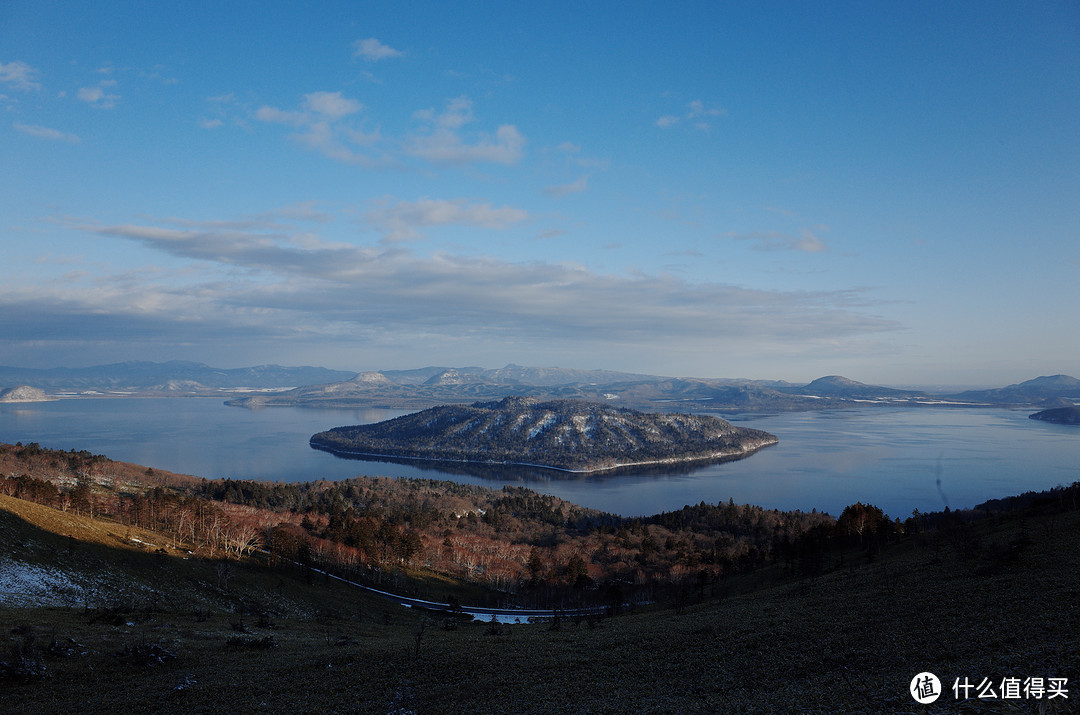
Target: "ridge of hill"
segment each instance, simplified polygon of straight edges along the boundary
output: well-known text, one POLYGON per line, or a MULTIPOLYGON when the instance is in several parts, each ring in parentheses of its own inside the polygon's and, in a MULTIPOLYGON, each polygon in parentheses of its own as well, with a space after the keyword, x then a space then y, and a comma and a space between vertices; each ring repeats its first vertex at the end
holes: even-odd
POLYGON ((1059 374, 1051 376, 1043 376, 1005 387, 986 390, 971 390, 954 395, 953 398, 974 402, 986 402, 998 404, 1014 404, 1021 405, 1046 403, 1050 406, 1060 406, 1055 403, 1061 399, 1073 403, 1080 403, 1080 379, 1067 375, 1059 374))
POLYGON ((819 378, 803 386, 786 388, 780 390, 792 394, 804 394, 822 397, 871 400, 885 399, 904 400, 908 399, 925 398, 927 394, 920 391, 895 389, 865 384, 842 376, 833 375, 819 378))
POLYGON ((441 406, 374 424, 339 427, 311 436, 311 446, 339 454, 363 454, 416 459, 521 464, 578 472, 593 472, 627 466, 744 457, 779 440, 765 431, 739 427, 717 417, 672 413, 646 413, 599 403, 570 400, 541 401, 527 397, 508 397, 496 402, 477 402, 467 406, 441 406))

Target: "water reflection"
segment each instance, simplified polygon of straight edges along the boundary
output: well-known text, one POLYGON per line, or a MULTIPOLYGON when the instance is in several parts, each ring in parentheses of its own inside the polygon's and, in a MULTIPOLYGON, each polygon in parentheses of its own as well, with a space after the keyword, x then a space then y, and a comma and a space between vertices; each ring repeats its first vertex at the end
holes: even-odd
POLYGON ((312 449, 329 453, 340 459, 369 463, 393 464, 414 467, 420 470, 431 470, 450 476, 463 476, 501 483, 559 482, 573 481, 601 483, 624 477, 658 477, 688 475, 710 467, 749 458, 753 453, 699 461, 621 467, 597 472, 583 473, 531 465, 492 464, 488 463, 425 459, 376 455, 342 453, 316 445, 310 445, 312 449))

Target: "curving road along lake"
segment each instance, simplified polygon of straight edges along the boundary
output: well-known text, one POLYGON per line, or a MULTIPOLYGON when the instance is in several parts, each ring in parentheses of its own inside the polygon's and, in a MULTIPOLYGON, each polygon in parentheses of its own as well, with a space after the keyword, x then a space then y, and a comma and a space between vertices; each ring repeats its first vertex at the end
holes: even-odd
POLYGON ((1030 410, 967 408, 876 408, 754 416, 722 415, 733 422, 775 433, 781 442, 744 460, 687 469, 576 478, 536 469, 511 468, 440 471, 429 465, 341 459, 307 446, 310 435, 331 427, 375 422, 407 413, 384 409, 234 408, 210 398, 79 398, 46 403, 0 404, 0 442, 34 441, 56 449, 85 449, 117 459, 199 476, 291 481, 347 478, 361 474, 444 479, 488 486, 516 483, 587 506, 625 515, 649 514, 677 509, 688 503, 733 501, 783 509, 819 510, 836 514, 855 500, 876 504, 892 516, 907 517, 911 511, 969 507, 987 499, 1080 481, 1080 428, 1029 420, 1030 410))

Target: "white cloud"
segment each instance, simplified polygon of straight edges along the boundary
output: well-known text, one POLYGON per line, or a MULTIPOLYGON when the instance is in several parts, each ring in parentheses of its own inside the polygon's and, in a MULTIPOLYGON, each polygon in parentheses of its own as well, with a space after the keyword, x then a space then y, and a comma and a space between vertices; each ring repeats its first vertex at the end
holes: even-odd
POLYGON ((22 91, 27 91, 41 89, 41 85, 35 81, 39 72, 23 61, 13 61, 6 63, 0 62, 0 83, 11 85, 15 89, 22 91))
POLYGON ((310 116, 302 112, 281 110, 270 106, 263 106, 256 110, 255 117, 257 120, 269 123, 280 123, 295 126, 300 126, 310 121, 310 116))
POLYGON ((14 128, 23 133, 39 138, 54 141, 58 141, 70 143, 77 143, 81 142, 81 138, 76 135, 45 127, 15 123, 14 128))
POLYGON ((573 182, 568 184, 546 187, 543 191, 544 194, 553 198, 560 198, 569 195, 583 192, 587 190, 588 186, 588 177, 583 175, 573 182))
POLYGON ((689 119, 696 119, 702 117, 711 117, 726 116, 727 112, 723 109, 706 107, 704 103, 700 100, 694 100, 687 105, 689 112, 686 117, 689 119))
POLYGON ((505 124, 498 127, 494 137, 484 133, 478 133, 470 138, 471 143, 460 135, 459 130, 474 120, 471 100, 465 97, 457 97, 448 101, 444 112, 436 113, 432 108, 414 112, 414 118, 432 126, 426 133, 414 135, 404 150, 409 154, 435 163, 450 164, 461 164, 473 162, 486 162, 506 164, 515 164, 522 158, 526 140, 514 125, 505 124))
POLYGON ((359 57, 371 62, 392 58, 402 57, 404 53, 389 46, 384 44, 375 38, 357 39, 353 44, 353 57, 359 57))
POLYGON ((674 126, 684 120, 688 121, 698 130, 707 131, 712 127, 709 119, 719 117, 727 116, 727 110, 713 106, 709 106, 700 100, 693 100, 686 105, 686 112, 681 115, 670 114, 659 117, 654 124, 658 127, 664 129, 674 126))
POLYGON ((813 253, 827 252, 830 248, 808 229, 803 229, 794 244, 795 250, 813 253))
POLYGON ((300 130, 294 137, 297 141, 326 156, 341 162, 366 166, 386 165, 386 161, 372 152, 381 139, 379 130, 366 131, 346 119, 363 111, 365 106, 357 100, 345 97, 341 92, 318 91, 306 94, 300 110, 284 110, 269 106, 262 106, 255 111, 255 118, 261 122, 283 124, 294 127, 300 130))
POLYGON ((446 109, 441 113, 436 114, 434 109, 419 110, 413 114, 414 118, 434 124, 437 128, 451 130, 458 129, 474 120, 472 109, 472 102, 467 97, 461 96, 447 101, 446 109))
POLYGON ((414 137, 406 150, 409 154, 435 163, 456 164, 475 162, 486 162, 506 164, 515 164, 522 158, 526 139, 513 125, 502 125, 497 130, 494 138, 487 135, 481 135, 471 144, 467 143, 457 134, 448 130, 439 130, 427 135, 414 137))
POLYGON ((109 93, 105 91, 105 87, 111 87, 116 85, 116 81, 102 81, 99 86, 91 87, 84 87, 79 89, 76 95, 78 99, 99 108, 110 109, 116 106, 116 102, 120 99, 119 95, 109 93))
MULTIPOLYGON (((265 105, 254 111, 254 118, 261 122, 291 126, 299 131, 292 137, 312 149, 338 161, 370 167, 386 167, 400 164, 387 147, 392 143, 384 141, 379 128, 366 130, 356 117, 366 111, 363 104, 338 92, 320 91, 306 94, 300 108, 292 110, 265 105)), ((401 142, 393 142, 395 154, 400 152, 435 163, 452 165, 479 162, 515 164, 523 157, 526 138, 512 125, 500 125, 493 136, 479 131, 465 137, 460 130, 474 120, 471 101, 466 96, 450 99, 441 113, 429 108, 415 112, 412 117, 425 125, 423 129, 408 136, 401 142)))
POLYGON ((398 201, 392 204, 387 200, 379 201, 377 207, 366 214, 366 221, 384 232, 386 242, 393 242, 416 239, 421 236, 421 228, 444 225, 465 225, 493 229, 505 229, 512 225, 530 219, 529 213, 524 210, 510 207, 495 207, 488 203, 469 203, 463 199, 453 200, 434 200, 425 198, 415 201, 398 201))
POLYGON ((305 95, 305 106, 310 110, 335 120, 360 111, 364 108, 360 102, 342 96, 341 92, 333 92, 319 91, 305 95))

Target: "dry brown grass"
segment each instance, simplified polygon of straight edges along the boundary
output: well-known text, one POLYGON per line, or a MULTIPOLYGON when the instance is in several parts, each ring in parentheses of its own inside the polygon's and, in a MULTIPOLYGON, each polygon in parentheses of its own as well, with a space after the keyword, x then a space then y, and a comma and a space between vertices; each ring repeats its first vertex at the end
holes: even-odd
POLYGON ((182 551, 173 547, 170 539, 159 533, 106 520, 94 519, 71 512, 66 512, 36 503, 0 494, 0 508, 53 535, 73 538, 83 545, 92 545, 136 551, 142 551, 162 549, 170 555, 182 555, 182 551))
MULTIPOLYGON (((746 583, 681 611, 659 606, 594 624, 565 622, 555 631, 546 624, 504 626, 498 635, 481 622, 444 630, 435 617, 390 606, 318 577, 309 586, 302 577, 252 565, 238 568, 226 592, 213 586, 213 564, 119 551, 102 541, 107 566, 134 574, 150 565, 121 565, 124 558, 148 557, 160 589, 187 594, 192 606, 135 610, 110 620, 78 608, 0 608, 0 622, 9 650, 29 639, 45 674, 4 683, 0 708, 29 713, 84 712, 303 712, 442 713, 921 712, 906 692, 910 679, 921 670, 933 671, 949 688, 954 678, 1067 677, 1072 688, 1069 700, 955 703, 950 693, 926 712, 1036 712, 1035 705, 1054 706, 1047 712, 1068 712, 1080 695, 1080 513, 1030 520, 1023 526, 1032 543, 1018 551, 1007 548, 1022 528, 1017 521, 987 522, 965 543, 935 535, 889 548, 871 564, 852 555, 847 566, 810 581, 784 581, 763 574, 763 586, 745 594, 746 583), (265 614, 238 617, 236 604, 256 604, 265 614), (430 619, 417 642, 418 623, 430 619)), ((0 526, 26 540, 46 539, 44 530, 7 519, 0 526)), ((68 515, 33 523, 39 526, 74 528, 68 515)), ((44 512, 23 511, 28 520, 44 512)))

